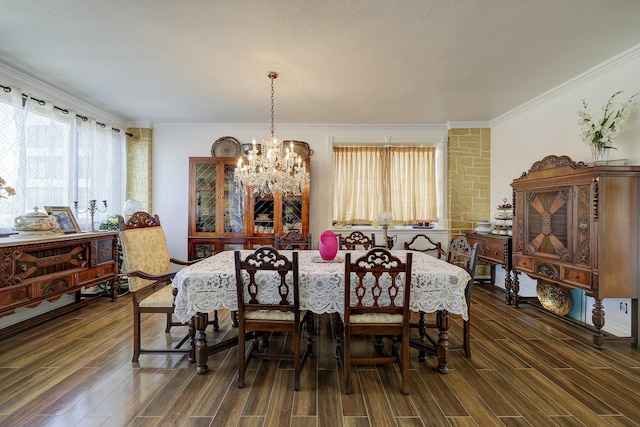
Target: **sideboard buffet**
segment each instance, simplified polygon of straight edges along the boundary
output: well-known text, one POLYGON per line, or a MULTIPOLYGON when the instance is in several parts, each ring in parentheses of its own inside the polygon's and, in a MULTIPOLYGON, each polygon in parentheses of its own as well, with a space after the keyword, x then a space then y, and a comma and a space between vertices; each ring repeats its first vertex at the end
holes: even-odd
POLYGON ((593 343, 596 348, 603 348, 605 337, 602 330, 605 319, 602 300, 606 298, 632 298, 631 331, 632 345, 638 348, 638 300, 640 276, 640 166, 588 165, 565 156, 552 155, 534 163, 530 169, 512 182, 514 205, 513 236, 513 293, 508 288, 508 297, 514 305, 518 306, 519 273, 523 273, 534 279, 566 288, 582 290, 595 300, 592 312, 592 320, 594 327, 593 343))
MULTIPOLYGON (((474 232, 470 232, 465 234, 471 245, 478 243, 478 259, 491 265, 491 272, 490 283, 494 286, 496 278, 496 274, 495 270, 497 265, 501 265, 505 272, 505 289, 509 291, 512 287, 512 237, 507 235, 490 234, 485 234, 474 232)), ((476 278, 476 281, 483 282, 485 279, 476 278)), ((509 296, 507 296, 507 304, 511 303, 509 296)))
POLYGON ((0 317, 13 314, 18 307, 34 307, 45 301, 55 301, 65 294, 75 295, 75 302, 44 315, 0 330, 0 338, 14 333, 41 322, 54 315, 72 310, 100 296, 94 295, 86 296, 81 293, 82 289, 96 286, 113 289, 115 295, 114 284, 118 276, 117 249, 118 231, 99 231, 64 235, 52 233, 47 237, 27 238, 17 235, 0 238, 0 317))

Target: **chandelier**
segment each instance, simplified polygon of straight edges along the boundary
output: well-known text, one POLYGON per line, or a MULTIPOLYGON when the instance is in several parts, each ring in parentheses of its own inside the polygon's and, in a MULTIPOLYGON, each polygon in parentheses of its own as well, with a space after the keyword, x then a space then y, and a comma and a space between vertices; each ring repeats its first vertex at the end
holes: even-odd
POLYGON ((267 74, 271 82, 271 120, 270 137, 261 139, 261 143, 257 144, 255 137, 252 142, 252 149, 248 151, 246 164, 241 156, 234 173, 234 180, 237 185, 242 185, 253 190, 254 194, 258 194, 262 197, 278 192, 284 195, 300 196, 309 177, 301 157, 296 155, 293 150, 293 141, 289 146, 285 146, 282 140, 275 136, 274 121, 274 80, 278 77, 278 73, 272 71, 267 74))

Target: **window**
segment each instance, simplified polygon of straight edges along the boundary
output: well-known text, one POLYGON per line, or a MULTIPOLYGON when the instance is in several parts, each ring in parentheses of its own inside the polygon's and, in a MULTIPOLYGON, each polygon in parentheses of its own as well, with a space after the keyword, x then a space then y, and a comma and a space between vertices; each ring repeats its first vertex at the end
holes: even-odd
POLYGON ((368 224, 376 220, 379 212, 386 211, 392 212, 395 224, 411 224, 421 221, 437 221, 436 160, 436 147, 377 147, 345 146, 333 148, 333 222, 340 225, 349 224, 368 224))
MULTIPOLYGON (((78 201, 79 211, 84 211, 92 199, 109 201, 109 213, 121 212, 124 201, 125 158, 126 150, 125 135, 114 131, 109 127, 98 124, 95 120, 78 118, 75 113, 58 109, 49 102, 27 99, 23 100, 22 91, 16 87, 9 90, 0 90, 0 176, 16 189, 16 195, 0 201, 0 227, 11 227, 14 217, 33 211, 34 205, 42 209, 45 205, 74 207, 73 202, 78 201)), ((82 229, 91 229, 89 213, 75 214, 82 229)), ((96 222, 101 218, 99 214, 95 218, 96 222)))

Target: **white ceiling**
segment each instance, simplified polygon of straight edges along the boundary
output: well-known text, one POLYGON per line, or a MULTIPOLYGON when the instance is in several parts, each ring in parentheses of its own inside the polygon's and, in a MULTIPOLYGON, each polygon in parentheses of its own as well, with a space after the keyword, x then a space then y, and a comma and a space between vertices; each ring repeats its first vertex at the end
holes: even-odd
POLYGON ((158 123, 268 123, 270 119, 270 83, 266 73, 274 69, 281 74, 275 82, 275 123, 396 124, 437 124, 466 121, 489 121, 614 56, 640 43, 640 1, 632 0, 136 0, 0 0, 0 62, 124 120, 158 123))

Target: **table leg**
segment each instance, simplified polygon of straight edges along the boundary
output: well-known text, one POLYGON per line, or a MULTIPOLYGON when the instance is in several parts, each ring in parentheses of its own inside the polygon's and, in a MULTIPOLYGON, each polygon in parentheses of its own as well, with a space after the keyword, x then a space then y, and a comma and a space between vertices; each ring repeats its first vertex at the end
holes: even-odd
POLYGON ((198 312, 194 317, 194 321, 196 332, 195 354, 196 362, 196 373, 203 374, 208 371, 207 360, 208 362, 208 350, 205 330, 208 324, 208 313, 204 313, 198 312))
POLYGON ((196 333, 195 326, 195 318, 192 318, 189 324, 189 343, 190 349, 189 347, 188 361, 193 364, 196 360, 195 331, 196 333))
POLYGON ((444 374, 448 373, 448 354, 450 345, 448 339, 449 320, 450 318, 447 310, 438 310, 436 317, 437 326, 439 330, 439 336, 437 350, 438 365, 437 369, 440 373, 444 374))

